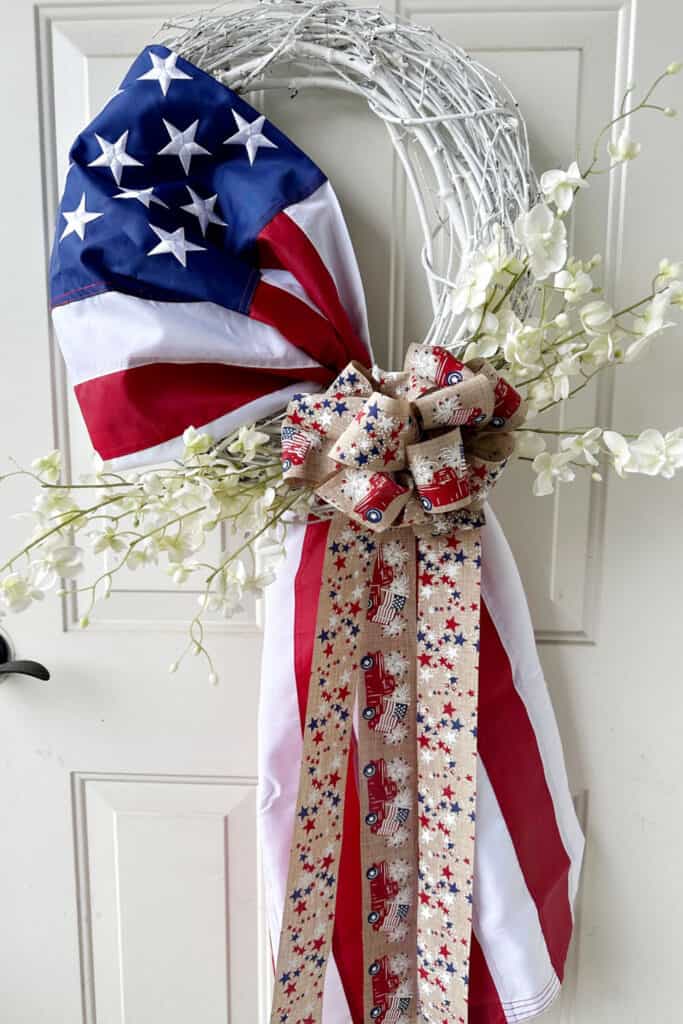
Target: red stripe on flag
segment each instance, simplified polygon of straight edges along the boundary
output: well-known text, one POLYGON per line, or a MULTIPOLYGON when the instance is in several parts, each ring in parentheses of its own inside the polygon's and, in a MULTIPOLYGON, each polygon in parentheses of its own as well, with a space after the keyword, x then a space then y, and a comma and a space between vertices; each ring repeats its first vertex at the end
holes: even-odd
POLYGON ((201 426, 268 394, 304 380, 314 380, 323 385, 330 383, 331 373, 323 368, 313 368, 294 371, 268 370, 212 363, 177 364, 173 363, 152 363, 119 371, 80 383, 74 389, 94 447, 103 459, 107 460, 147 449, 179 436, 190 425, 201 426))
POLYGON ((343 342, 346 350, 346 362, 353 359, 368 365, 369 355, 365 346, 354 330, 339 297, 334 279, 311 240, 295 221, 284 212, 279 212, 260 233, 257 240, 260 261, 262 266, 272 266, 284 268, 294 275, 314 303, 328 319, 343 342))
MULTIPOLYGON (((363 1001, 362 916, 360 845, 360 807, 355 779, 356 765, 356 748, 354 739, 351 746, 345 800, 342 846, 340 860, 335 922, 332 948, 352 1017, 352 1024, 363 1024, 363 1001)), ((305 715, 316 626, 319 592, 329 528, 329 523, 320 522, 307 525, 299 567, 295 580, 295 617, 294 622, 295 672, 302 732, 305 726, 305 715)))
POLYGON ((468 1024, 506 1024, 506 1018, 501 1005, 499 997, 478 941, 473 932, 471 942, 469 980, 468 1024))
POLYGON ((572 917, 569 899, 568 878, 571 864, 558 828, 552 797, 547 784, 535 734, 522 699, 515 687, 509 659, 486 607, 481 603, 480 681, 478 747, 512 840, 524 879, 537 909, 550 959, 558 978, 562 981, 565 962, 572 931, 572 917))
POLYGON ((325 317, 288 291, 260 280, 253 294, 249 311, 249 316, 276 329, 292 344, 321 364, 339 372, 348 364, 350 357, 344 341, 325 317))

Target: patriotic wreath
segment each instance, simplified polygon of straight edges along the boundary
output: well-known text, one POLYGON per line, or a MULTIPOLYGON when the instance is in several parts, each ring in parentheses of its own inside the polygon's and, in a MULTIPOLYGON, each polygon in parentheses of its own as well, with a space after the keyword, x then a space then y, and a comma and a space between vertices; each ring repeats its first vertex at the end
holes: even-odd
MULTIPOLYGON (((575 200, 597 174, 611 173, 639 155, 641 146, 630 135, 634 114, 652 110, 673 118, 675 111, 654 101, 655 88, 682 66, 672 62, 638 100, 631 84, 617 113, 598 135, 592 152, 564 169, 548 170, 537 179, 531 166, 526 128, 516 102, 497 76, 431 31, 373 9, 360 11, 337 2, 267 2, 232 15, 213 12, 174 20, 164 28, 170 56, 158 57, 149 73, 165 96, 181 73, 175 60, 189 60, 238 94, 285 87, 293 96, 304 87, 343 89, 363 97, 387 128, 410 185, 424 235, 422 259, 434 316, 421 344, 427 352, 445 352, 471 375, 485 370, 524 399, 525 419, 510 432, 516 458, 532 467, 534 495, 543 496, 585 472, 598 482, 605 466, 619 473, 670 476, 683 465, 683 430, 645 429, 637 438, 596 425, 578 430, 546 428, 541 415, 589 386, 596 375, 645 356, 670 323, 670 310, 683 306, 683 262, 662 258, 642 296, 616 309, 595 280, 601 257, 568 255, 567 219, 575 200)), ((115 574, 164 561, 176 585, 201 580, 202 592, 184 650, 205 656, 213 683, 218 677, 205 644, 203 619, 209 612, 233 615, 246 591, 259 591, 271 580, 290 517, 331 514, 309 485, 293 488, 280 457, 284 411, 217 437, 188 425, 182 455, 167 464, 133 472, 113 469, 98 458, 93 474, 75 483, 65 479, 58 449, 2 476, 32 476, 39 488, 32 510, 35 527, 27 543, 0 566, 0 609, 25 610, 61 579, 91 598, 80 625, 87 626, 93 603, 109 595, 115 574), (202 556, 205 539, 223 523, 240 539, 213 565, 202 556), (86 585, 78 585, 86 547, 103 559, 102 571, 86 585)), ((83 235, 93 217, 84 206, 64 213, 63 235, 83 235)), ((158 232, 158 251, 170 251, 168 238, 158 232)))

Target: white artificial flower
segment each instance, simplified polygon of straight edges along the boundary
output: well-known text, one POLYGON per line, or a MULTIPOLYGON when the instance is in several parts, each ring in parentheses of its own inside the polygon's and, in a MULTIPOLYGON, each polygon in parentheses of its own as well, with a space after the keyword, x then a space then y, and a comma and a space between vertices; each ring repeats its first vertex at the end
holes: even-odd
POLYGON ((583 457, 587 464, 594 466, 598 466, 598 460, 595 456, 600 452, 600 439, 602 432, 601 428, 596 427, 587 431, 581 435, 574 435, 563 438, 560 443, 560 448, 564 451, 571 453, 573 458, 583 457))
POLYGON ((607 146, 607 150, 610 157, 617 163, 623 163, 634 159, 641 153, 641 144, 632 140, 630 136, 629 128, 625 126, 614 142, 610 141, 607 146))
POLYGON ((663 436, 660 431, 653 429, 645 429, 630 446, 632 461, 629 471, 653 476, 660 475, 667 479, 672 478, 676 470, 683 467, 683 428, 679 428, 663 436))
POLYGON ((514 431, 515 453, 521 457, 534 458, 546 449, 546 443, 542 435, 533 431, 525 430, 514 431))
POLYGON ((488 289, 492 282, 495 272, 494 265, 481 253, 475 253, 468 261, 459 275, 455 286, 452 291, 452 308, 454 313, 460 314, 467 310, 478 310, 485 304, 488 294, 488 289))
POLYGON ((158 497, 164 494, 166 487, 164 480, 155 470, 144 474, 140 479, 140 483, 143 489, 144 493, 150 497, 158 497))
POLYGON ((551 375, 553 391, 553 402, 565 401, 569 397, 570 391, 570 378, 577 375, 580 371, 578 367, 578 356, 575 354, 568 354, 559 360, 553 367, 551 371, 551 375))
POLYGON ((178 585, 182 585, 190 578, 191 574, 201 568, 200 563, 190 562, 185 562, 180 564, 172 563, 166 567, 166 571, 171 577, 174 583, 178 585))
POLYGON ((623 477, 626 471, 630 471, 632 464, 632 457, 630 448, 626 439, 619 433, 612 431, 603 431, 603 440, 611 454, 612 465, 619 476, 623 477))
POLYGON ((164 535, 158 540, 158 549, 165 552, 170 563, 182 563, 203 545, 205 537, 203 530, 184 528, 172 536, 164 535))
POLYGON ((667 289, 669 300, 672 305, 676 305, 678 308, 683 307, 683 282, 678 280, 672 280, 667 289))
POLYGON ((667 258, 662 258, 659 263, 657 277, 669 281, 674 281, 678 282, 683 275, 683 262, 679 261, 671 261, 667 258))
POLYGON ((552 211, 546 203, 539 203, 530 210, 519 215, 515 224, 515 236, 529 258, 531 272, 537 280, 545 280, 550 274, 561 270, 565 263, 567 254, 567 241, 565 224, 552 211))
POLYGON ((237 439, 229 445, 228 451, 233 454, 243 454, 248 458, 252 458, 257 449, 268 443, 270 439, 268 434, 257 430, 254 425, 240 427, 237 439))
POLYGON ((580 261, 570 260, 567 264, 566 268, 560 271, 555 275, 554 282, 555 287, 562 290, 565 301, 570 304, 575 303, 593 290, 593 281, 590 275, 584 269, 580 261))
POLYGON ((48 548, 45 554, 44 561, 46 566, 52 569, 59 578, 74 578, 82 572, 84 567, 82 562, 83 550, 77 545, 59 542, 48 548))
POLYGON ((605 333, 592 337, 587 347, 580 354, 580 359, 582 366, 590 372, 594 371, 615 360, 616 356, 615 341, 615 337, 614 333, 605 333))
POLYGON ((25 610, 36 600, 42 600, 44 594, 42 589, 35 584, 31 574, 24 576, 18 573, 10 573, 0 581, 0 601, 7 611, 18 612, 25 610))
MULTIPOLYGON (((241 602, 247 577, 247 573, 244 564, 238 559, 224 567, 217 575, 214 582, 214 589, 209 596, 208 603, 208 609, 221 613, 227 619, 242 609, 241 602)), ((204 603, 204 598, 200 597, 200 603, 204 603)))
POLYGON ((56 484, 59 480, 61 472, 61 452, 56 449, 46 455, 35 459, 31 464, 32 469, 42 480, 49 484, 56 484))
POLYGON ((553 493, 556 482, 570 482, 575 478, 575 474, 569 463, 572 457, 571 453, 563 452, 552 453, 544 451, 535 458, 532 467, 536 475, 533 486, 533 495, 538 496, 545 496, 553 493))
POLYGON ((580 188, 588 187, 588 183, 581 175, 577 162, 573 161, 567 170, 556 169, 547 171, 542 174, 540 181, 541 188, 547 202, 553 203, 560 212, 567 212, 573 203, 575 191, 580 188))
POLYGON ((646 306, 642 315, 633 319, 632 329, 639 337, 629 345, 625 352, 624 356, 625 362, 632 362, 642 356, 653 338, 667 328, 673 326, 673 322, 664 320, 669 307, 670 299, 669 289, 664 289, 656 294, 646 306))
POLYGON ((608 333, 614 327, 613 310, 611 306, 603 300, 598 299, 590 302, 583 306, 579 311, 579 316, 583 329, 587 334, 594 335, 598 335, 608 333))
POLYGON ((183 440, 184 446, 183 461, 188 461, 199 455, 206 453, 212 446, 214 442, 210 434, 198 432, 193 426, 189 426, 183 433, 183 440))
POLYGON ((527 394, 527 401, 529 409, 529 413, 533 416, 550 403, 553 399, 553 386, 549 379, 545 378, 533 382, 529 387, 527 394))
POLYGON ((94 553, 99 554, 110 550, 115 553, 119 553, 127 549, 128 545, 122 538, 118 536, 114 526, 108 526, 92 534, 94 541, 92 545, 92 549, 94 553))
POLYGON ((505 359, 509 366, 509 371, 514 381, 522 381, 538 373, 542 370, 541 358, 542 332, 539 328, 526 324, 520 330, 512 332, 507 336, 503 344, 503 350, 505 359))
POLYGON ((35 498, 32 507, 33 511, 40 522, 46 525, 54 526, 56 520, 67 514, 75 511, 78 507, 68 489, 64 488, 53 488, 46 490, 42 490, 35 498))
POLYGON ((156 565, 158 561, 158 555, 159 551, 157 538, 150 537, 141 542, 131 549, 126 559, 126 566, 132 570, 150 565, 156 565))

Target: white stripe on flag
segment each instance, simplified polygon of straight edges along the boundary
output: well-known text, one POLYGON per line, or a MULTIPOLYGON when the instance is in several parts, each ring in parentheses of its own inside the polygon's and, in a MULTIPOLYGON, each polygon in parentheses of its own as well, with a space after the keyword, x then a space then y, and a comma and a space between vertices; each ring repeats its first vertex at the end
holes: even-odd
POLYGON ((571 864, 569 876, 569 900, 572 912, 577 891, 585 842, 570 793, 560 735, 537 652, 531 619, 524 590, 515 561, 503 532, 491 508, 486 506, 486 523, 482 535, 482 595, 511 666, 515 687, 524 705, 535 736, 554 808, 558 829, 571 864))
POLYGON ((509 832, 483 763, 479 757, 477 767, 477 840, 475 848, 475 897, 473 909, 473 927, 481 947, 508 1021, 517 1020, 516 1004, 522 1004, 529 1017, 544 1004, 550 992, 556 993, 560 986, 551 963, 536 907, 523 877, 509 832))
POLYGON ((355 331, 371 351, 364 292, 356 257, 339 203, 330 183, 326 182, 303 201, 285 208, 283 212, 289 216, 308 237, 332 276, 341 302, 355 331))
MULTIPOLYGON (((306 527, 298 523, 288 523, 286 544, 286 559, 279 565, 276 579, 265 591, 265 613, 269 623, 264 635, 259 718, 258 802, 264 879, 267 898, 267 914, 273 955, 276 960, 285 896, 290 844, 292 836, 302 750, 301 727, 296 682, 294 655, 295 579, 301 560, 306 527)), ((331 953, 326 974, 322 1024, 350 1024, 350 1012, 334 957, 331 953)))
POLYGON ((109 291, 54 308, 51 314, 73 385, 128 368, 159 362, 182 363, 212 363, 287 371, 320 366, 317 362, 287 340, 273 327, 210 302, 161 302, 109 291))
POLYGON ((287 292, 306 304, 310 308, 322 316, 324 315, 299 282, 290 271, 279 269, 267 268, 260 271, 263 282, 287 292))

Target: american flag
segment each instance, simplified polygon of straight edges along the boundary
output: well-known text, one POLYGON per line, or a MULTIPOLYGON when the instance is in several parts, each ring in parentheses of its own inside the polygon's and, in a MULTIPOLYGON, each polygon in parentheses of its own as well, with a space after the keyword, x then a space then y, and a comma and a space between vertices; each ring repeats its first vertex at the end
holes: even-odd
POLYGON ((398 720, 405 718, 407 711, 407 704, 395 701, 390 699, 384 702, 382 713, 378 723, 378 728, 380 732, 390 732, 398 720))
POLYGON ((111 99, 75 140, 58 216, 50 272, 53 321, 94 447, 114 467, 175 457, 182 450, 181 435, 188 425, 207 429, 217 438, 240 424, 279 411, 296 391, 320 390, 352 359, 370 363, 365 307, 358 269, 338 201, 323 172, 292 141, 230 89, 165 47, 154 45, 144 49, 111 99))
POLYGON ((289 455, 294 454, 303 459, 306 455, 310 446, 310 441, 304 432, 291 426, 283 426, 281 433, 284 451, 289 455))
POLYGON ((381 625, 387 625, 392 622, 396 614, 402 610, 406 602, 406 597, 388 589, 384 589, 382 595, 382 601, 373 618, 374 621, 381 625))
POLYGON ((382 930, 387 931, 391 931, 400 925, 407 917, 410 905, 394 902, 390 905, 382 924, 382 930))
POLYGON ((410 1004, 410 997, 405 997, 389 996, 388 1003, 383 1019, 383 1024, 398 1024, 402 1018, 403 1014, 407 1012, 410 1004))
POLYGON ((409 813, 409 809, 396 806, 391 804, 386 810, 383 820, 377 834, 384 836, 391 835, 402 825, 407 821, 409 813))

